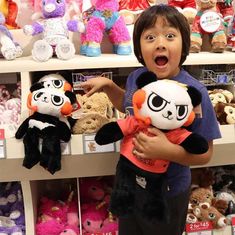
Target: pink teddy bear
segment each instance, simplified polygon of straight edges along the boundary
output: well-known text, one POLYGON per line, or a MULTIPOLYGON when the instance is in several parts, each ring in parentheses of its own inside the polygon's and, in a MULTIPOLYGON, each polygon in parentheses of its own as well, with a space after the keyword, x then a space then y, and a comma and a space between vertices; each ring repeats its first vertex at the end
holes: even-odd
POLYGON ((96 0, 94 6, 94 10, 88 20, 85 29, 85 33, 81 35, 81 42, 82 44, 80 48, 80 54, 93 57, 101 55, 100 45, 102 41, 104 32, 108 34, 109 39, 113 46, 114 53, 121 55, 128 55, 132 52, 131 45, 131 40, 130 35, 125 23, 124 18, 120 16, 119 11, 118 13, 119 5, 118 0, 96 0))

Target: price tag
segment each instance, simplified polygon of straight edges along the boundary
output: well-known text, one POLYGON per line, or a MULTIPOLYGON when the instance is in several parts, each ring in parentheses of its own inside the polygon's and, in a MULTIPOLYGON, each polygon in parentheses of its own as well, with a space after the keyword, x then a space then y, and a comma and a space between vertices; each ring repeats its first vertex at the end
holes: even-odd
POLYGON ((217 31, 221 25, 221 18, 218 13, 211 11, 209 11, 205 13, 204 12, 200 19, 200 25, 205 32, 209 33, 213 33, 217 31))
POLYGON ((0 129, 0 159, 1 159, 5 158, 6 154, 5 153, 5 133, 4 129, 0 129))
POLYGON ((186 231, 187 235, 213 235, 213 228, 211 223, 207 221, 203 221, 205 222, 199 222, 188 224, 186 224, 186 231))
POLYGON ((232 231, 232 235, 235 235, 235 217, 234 215, 231 219, 232 231))
POLYGON ((84 151, 86 153, 94 153, 111 152, 115 152, 115 144, 113 143, 105 145, 98 145, 95 141, 95 135, 83 135, 83 139, 84 151))

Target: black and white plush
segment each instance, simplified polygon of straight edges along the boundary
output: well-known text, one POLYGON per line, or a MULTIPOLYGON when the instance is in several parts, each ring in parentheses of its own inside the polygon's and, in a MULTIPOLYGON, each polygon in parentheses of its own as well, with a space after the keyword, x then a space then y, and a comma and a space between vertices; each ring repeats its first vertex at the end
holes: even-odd
POLYGON ((116 181, 111 198, 110 209, 113 214, 120 216, 124 216, 128 214, 138 213, 149 220, 167 220, 167 205, 165 199, 167 189, 166 174, 169 165, 169 161, 159 159, 161 156, 156 156, 157 160, 144 158, 134 155, 133 150, 134 150, 133 139, 136 133, 141 132, 148 134, 148 128, 152 126, 163 131, 168 139, 173 143, 181 146, 187 151, 194 154, 201 154, 207 152, 208 148, 208 143, 203 137, 195 133, 190 132, 183 127, 191 125, 194 119, 195 115, 193 110, 195 106, 199 105, 201 101, 201 93, 195 88, 170 80, 156 80, 156 76, 153 73, 148 72, 141 74, 137 81, 138 90, 133 94, 133 102, 134 116, 130 116, 124 119, 121 119, 116 122, 107 123, 99 129, 95 137, 96 142, 100 145, 111 143, 123 138, 120 148, 120 156, 116 171, 116 181))
POLYGON ((75 94, 70 91, 63 92, 59 90, 50 88, 44 88, 43 85, 35 84, 30 89, 31 92, 28 96, 27 107, 34 113, 26 119, 19 127, 15 135, 16 139, 23 139, 25 154, 23 162, 23 166, 29 169, 31 168, 39 162, 41 166, 48 170, 52 174, 61 169, 61 150, 60 141, 68 142, 71 137, 71 130, 64 122, 60 121, 60 117, 70 115, 73 110, 73 106, 72 105, 76 100, 75 94), (39 140, 42 139, 41 152, 39 146, 39 140))

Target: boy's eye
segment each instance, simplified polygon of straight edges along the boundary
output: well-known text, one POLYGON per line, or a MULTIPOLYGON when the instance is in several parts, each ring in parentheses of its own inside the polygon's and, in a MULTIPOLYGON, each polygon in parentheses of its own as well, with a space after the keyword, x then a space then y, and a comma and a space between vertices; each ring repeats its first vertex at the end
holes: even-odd
POLYGON ((154 40, 156 37, 154 35, 150 34, 151 35, 148 35, 144 38, 150 41, 154 40))
POLYGON ((175 38, 175 34, 172 33, 168 33, 166 36, 167 39, 174 39, 175 38))

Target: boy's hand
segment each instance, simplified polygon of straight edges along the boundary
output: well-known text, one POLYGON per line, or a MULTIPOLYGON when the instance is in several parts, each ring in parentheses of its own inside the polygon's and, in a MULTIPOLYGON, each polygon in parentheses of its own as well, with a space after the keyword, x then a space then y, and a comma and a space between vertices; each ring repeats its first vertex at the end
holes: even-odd
POLYGON ((164 156, 168 157, 167 156, 169 151, 168 144, 171 144, 163 132, 155 128, 149 128, 148 131, 152 136, 147 135, 142 132, 138 133, 133 140, 134 148, 133 154, 139 157, 149 159, 157 159, 159 156, 159 159, 166 160, 168 159, 164 159, 164 156))
POLYGON ((107 87, 112 81, 109 79, 105 77, 94 77, 96 78, 92 78, 84 82, 79 85, 84 91, 88 97, 95 93, 96 92, 103 92, 105 87, 107 87))

